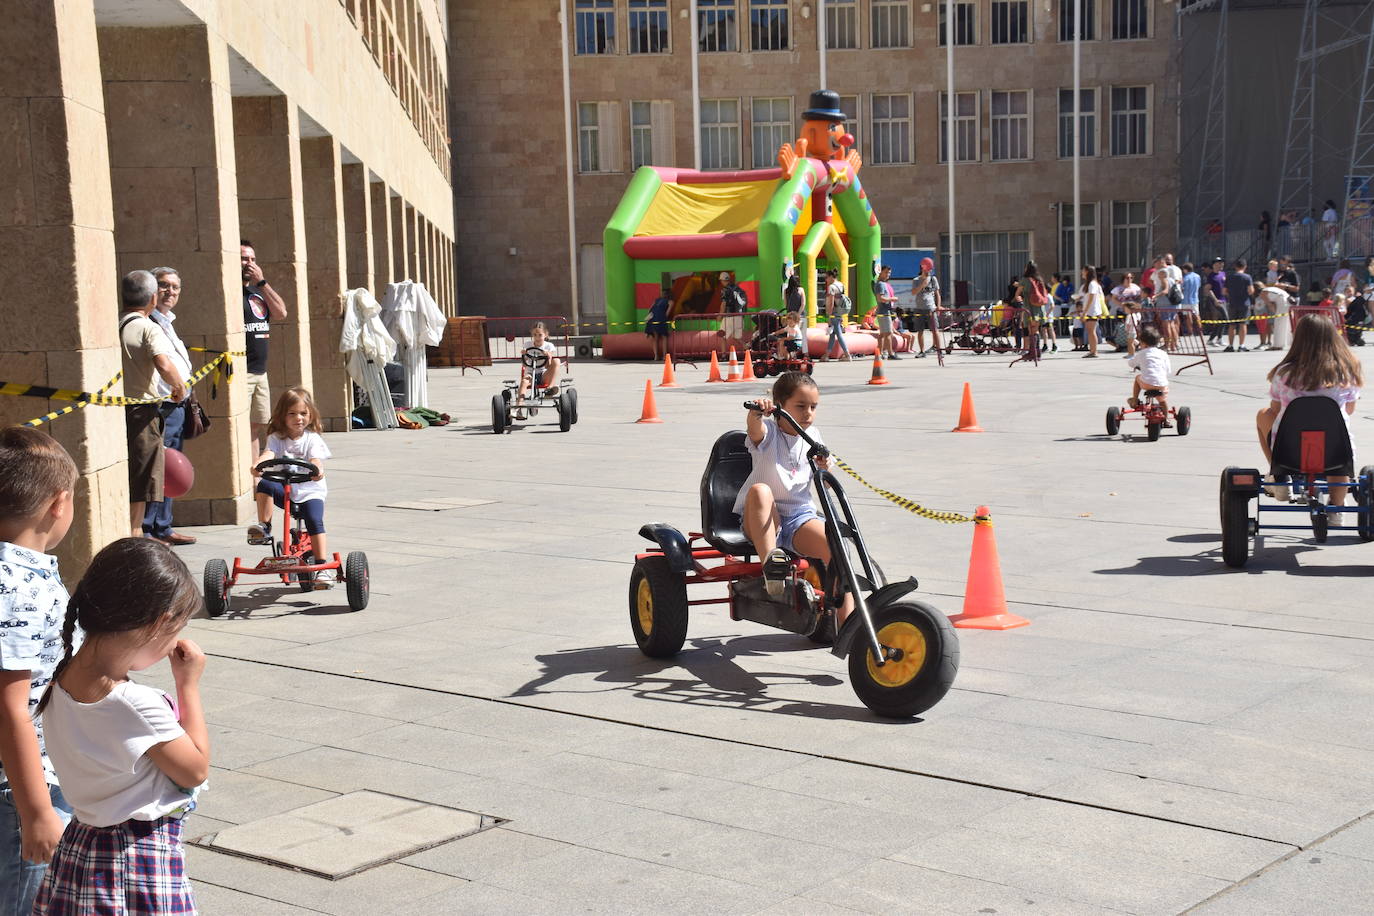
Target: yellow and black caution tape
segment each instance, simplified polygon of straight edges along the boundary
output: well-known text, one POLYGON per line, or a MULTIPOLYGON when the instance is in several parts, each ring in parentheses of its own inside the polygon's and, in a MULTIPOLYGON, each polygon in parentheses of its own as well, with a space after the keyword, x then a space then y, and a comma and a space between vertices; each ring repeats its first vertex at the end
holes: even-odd
POLYGON ((918 516, 947 524, 956 524, 973 522, 990 524, 992 519, 965 515, 954 512, 931 510, 914 501, 877 487, 868 482, 849 465, 832 453, 831 458, 835 464, 861 484, 890 502, 918 516))
POLYGON ((1266 315, 1252 315, 1245 318, 1228 319, 1199 319, 1200 323, 1204 325, 1238 324, 1256 320, 1266 320, 1278 318, 1286 316, 1275 314, 1270 314, 1266 315))

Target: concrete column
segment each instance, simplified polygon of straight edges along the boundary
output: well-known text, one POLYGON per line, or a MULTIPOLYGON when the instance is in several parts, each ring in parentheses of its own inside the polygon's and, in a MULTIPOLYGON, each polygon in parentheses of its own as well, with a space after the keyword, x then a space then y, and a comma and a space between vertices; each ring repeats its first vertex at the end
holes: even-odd
MULTIPOLYGON (((116 345, 117 291, 110 176, 95 22, 91 4, 11 4, 5 28, 0 31, 0 58, 6 62, 6 78, 0 81, 0 247, 15 255, 0 261, 0 287, 13 293, 0 299, 0 380, 92 391, 107 382, 122 366, 116 345)), ((89 407, 50 422, 41 428, 55 436, 74 457, 81 475, 75 489, 76 520, 57 552, 65 579, 74 584, 96 549, 128 532, 128 495, 123 413, 119 408, 89 407)), ((0 397, 0 426, 19 423, 69 404, 26 397, 0 397)))
POLYGON ((393 262, 393 275, 390 282, 398 282, 412 277, 412 270, 409 258, 409 235, 406 220, 406 205, 403 198, 395 196, 390 199, 393 262))
POLYGON ((408 203, 404 205, 403 218, 405 224, 408 250, 408 276, 422 283, 421 253, 423 244, 419 230, 418 214, 414 207, 408 203))
POLYGON ((346 283, 348 290, 362 287, 371 290, 375 284, 373 226, 371 210, 372 196, 367 178, 368 170, 363 164, 349 164, 342 166, 346 264, 346 283))
MULTIPOLYGON (((224 42, 201 26, 165 28, 100 28, 99 47, 105 98, 115 222, 115 241, 120 271, 164 265, 177 268, 184 283, 176 327, 187 345, 230 351, 243 349, 240 270, 238 263, 239 224, 228 54, 224 42)), ((199 399, 213 420, 209 433, 187 444, 186 453, 198 470, 194 490, 174 504, 178 525, 235 524, 247 519, 251 506, 246 388, 240 374, 232 385, 219 384, 218 397, 212 398, 208 379, 197 388, 199 399)))
POLYGON ((374 285, 370 288, 379 301, 384 292, 386 284, 392 281, 393 277, 392 257, 393 247, 391 215, 387 185, 380 181, 372 181, 369 186, 371 201, 371 232, 373 240, 374 276, 374 285))
POLYGON ((338 141, 331 136, 301 140, 301 158, 303 183, 313 376, 312 389, 326 431, 344 431, 350 429, 351 387, 338 346, 342 327, 342 294, 345 288, 344 207, 341 153, 338 141))
POLYGON ((454 272, 454 246, 452 240, 444 237, 443 245, 445 268, 445 280, 448 297, 448 315, 453 316, 458 315, 458 306, 456 290, 456 280, 454 272))
MULTIPOLYGON (((309 386, 312 378, 310 313, 306 275, 306 257, 298 108, 288 97, 277 95, 233 98, 233 123, 240 217, 240 237, 252 242, 265 277, 286 302, 287 319, 272 323, 267 372, 274 397, 280 389, 303 384, 309 386)), ((241 279, 236 295, 241 303, 241 279)))

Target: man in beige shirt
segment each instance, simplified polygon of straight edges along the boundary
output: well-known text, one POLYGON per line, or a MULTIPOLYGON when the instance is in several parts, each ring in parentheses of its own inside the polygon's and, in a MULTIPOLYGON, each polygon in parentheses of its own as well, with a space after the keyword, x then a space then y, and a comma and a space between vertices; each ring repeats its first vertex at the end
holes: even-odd
MULTIPOLYGON (((138 399, 160 398, 155 379, 160 376, 170 389, 170 404, 178 404, 186 398, 186 387, 172 359, 173 347, 166 334, 149 316, 155 304, 157 287, 155 277, 148 271, 134 270, 121 279, 122 312, 119 322, 125 396, 138 399)), ((153 403, 126 407, 131 530, 134 537, 141 537, 146 503, 163 499, 164 453, 161 404, 153 403)))

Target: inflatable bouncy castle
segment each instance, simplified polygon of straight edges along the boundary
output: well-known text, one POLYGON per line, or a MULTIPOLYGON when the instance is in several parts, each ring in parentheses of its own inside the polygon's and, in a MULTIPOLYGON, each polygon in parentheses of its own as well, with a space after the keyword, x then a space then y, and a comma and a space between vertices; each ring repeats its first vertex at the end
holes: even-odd
POLYGON ((607 335, 603 339, 603 353, 612 359, 647 355, 651 348, 641 332, 649 309, 667 285, 673 302, 673 315, 721 313, 720 292, 713 279, 721 272, 731 272, 748 297, 750 310, 781 310, 786 277, 796 272, 807 295, 807 324, 814 324, 823 307, 816 280, 818 267, 838 269, 859 315, 875 306, 871 283, 881 252, 879 222, 857 176, 861 162, 844 127, 835 92, 813 92, 796 147, 786 143, 779 151, 777 168, 716 173, 645 165, 636 172, 604 232, 607 335))

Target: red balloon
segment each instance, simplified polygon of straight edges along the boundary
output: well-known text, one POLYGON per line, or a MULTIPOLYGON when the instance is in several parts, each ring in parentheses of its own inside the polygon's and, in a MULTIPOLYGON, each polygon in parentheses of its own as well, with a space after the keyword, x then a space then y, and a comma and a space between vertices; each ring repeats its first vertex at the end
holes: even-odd
POLYGON ((164 484, 164 497, 170 499, 180 498, 190 491, 194 484, 195 476, 194 467, 186 456, 179 450, 172 448, 165 448, 164 484))

